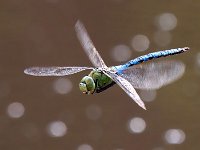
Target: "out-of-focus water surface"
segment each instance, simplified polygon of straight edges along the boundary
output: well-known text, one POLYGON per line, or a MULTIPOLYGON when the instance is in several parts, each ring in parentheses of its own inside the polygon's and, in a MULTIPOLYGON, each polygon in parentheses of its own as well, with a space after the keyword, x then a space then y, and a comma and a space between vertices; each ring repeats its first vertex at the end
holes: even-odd
POLYGON ((32 0, 1 0, 0 5, 0 150, 7 150, 15 149, 24 150, 129 150, 200 150, 200 121, 199 117, 200 111, 200 41, 200 2, 183 0, 170 1, 122 0, 75 0, 42 0, 38 1, 32 0), (68 77, 35 77, 24 75, 23 70, 30 66, 87 66, 91 65, 76 36, 74 25, 79 18, 84 23, 96 47, 108 66, 119 64, 143 54, 163 49, 189 46, 192 50, 183 54, 161 59, 159 60, 179 60, 185 63, 186 71, 181 79, 156 91, 138 91, 147 106, 147 111, 141 110, 117 85, 102 93, 88 96, 81 93, 78 88, 79 80, 89 72, 85 71, 68 77))

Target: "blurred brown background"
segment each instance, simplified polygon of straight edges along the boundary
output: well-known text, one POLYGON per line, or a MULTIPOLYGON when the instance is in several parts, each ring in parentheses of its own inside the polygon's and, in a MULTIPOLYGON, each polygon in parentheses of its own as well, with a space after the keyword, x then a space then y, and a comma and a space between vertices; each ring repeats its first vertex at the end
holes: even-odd
POLYGON ((200 1, 178 0, 174 1, 156 0, 152 1, 138 0, 56 0, 0 0, 0 7, 0 150, 7 150, 121 150, 200 150, 200 122, 199 118, 200 110, 200 51, 200 33, 200 1), (88 71, 65 77, 36 77, 28 76, 23 73, 24 69, 31 66, 87 66, 91 65, 76 36, 74 26, 78 18, 84 23, 96 47, 108 66, 119 64, 143 54, 158 50, 189 46, 192 50, 183 54, 161 59, 162 60, 180 60, 186 64, 186 71, 182 78, 174 83, 155 91, 138 91, 147 106, 147 111, 141 110, 117 85, 102 93, 88 96, 81 93, 78 88, 79 81, 88 71))

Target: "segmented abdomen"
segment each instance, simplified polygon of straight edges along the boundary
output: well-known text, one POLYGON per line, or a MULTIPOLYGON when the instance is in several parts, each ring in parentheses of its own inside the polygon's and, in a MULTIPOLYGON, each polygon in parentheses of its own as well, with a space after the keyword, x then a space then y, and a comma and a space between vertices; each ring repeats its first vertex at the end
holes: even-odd
POLYGON ((183 47, 185 48, 180 48, 167 50, 161 51, 150 53, 146 55, 140 56, 124 64, 119 66, 115 66, 116 70, 117 68, 117 72, 118 74, 122 73, 123 70, 127 69, 127 68, 137 64, 139 64, 146 61, 157 58, 161 57, 165 57, 167 56, 179 54, 184 52, 190 49, 188 48, 190 47, 183 47))

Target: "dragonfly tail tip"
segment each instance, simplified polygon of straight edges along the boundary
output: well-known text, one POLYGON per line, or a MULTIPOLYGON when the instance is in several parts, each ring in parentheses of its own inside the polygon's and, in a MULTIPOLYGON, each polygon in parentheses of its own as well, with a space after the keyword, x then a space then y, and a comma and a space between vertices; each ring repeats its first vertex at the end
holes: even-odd
POLYGON ((25 69, 24 72, 26 74, 28 74, 27 69, 25 69))
POLYGON ((191 49, 188 47, 184 47, 184 51, 187 51, 191 49))

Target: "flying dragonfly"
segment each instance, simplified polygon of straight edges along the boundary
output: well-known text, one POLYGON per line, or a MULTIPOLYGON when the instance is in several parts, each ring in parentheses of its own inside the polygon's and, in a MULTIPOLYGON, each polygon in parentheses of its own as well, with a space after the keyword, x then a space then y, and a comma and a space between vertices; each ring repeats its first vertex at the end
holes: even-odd
POLYGON ((91 70, 90 74, 83 77, 79 84, 80 91, 86 94, 90 94, 99 93, 105 90, 115 84, 119 85, 138 105, 144 109, 146 109, 145 105, 137 93, 135 89, 158 89, 163 86, 168 84, 180 78, 183 74, 185 70, 185 66, 182 62, 178 61, 166 61, 154 62, 140 65, 141 63, 153 59, 182 53, 190 49, 188 47, 172 49, 154 52, 146 55, 140 56, 121 65, 108 67, 107 66, 96 49, 87 32, 82 22, 78 20, 75 25, 75 29, 79 40, 85 52, 88 56, 94 67, 80 67, 76 66, 72 67, 31 67, 24 70, 25 74, 36 76, 64 76, 69 75, 80 72, 84 70, 91 70))

